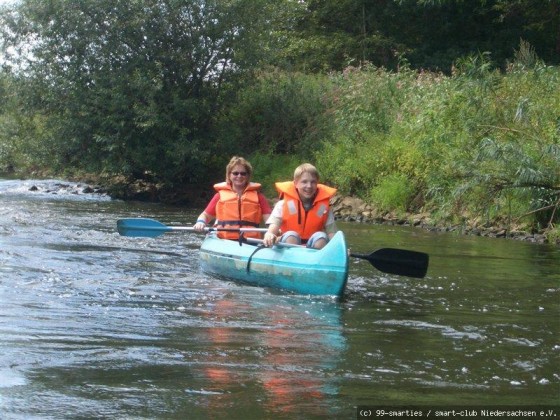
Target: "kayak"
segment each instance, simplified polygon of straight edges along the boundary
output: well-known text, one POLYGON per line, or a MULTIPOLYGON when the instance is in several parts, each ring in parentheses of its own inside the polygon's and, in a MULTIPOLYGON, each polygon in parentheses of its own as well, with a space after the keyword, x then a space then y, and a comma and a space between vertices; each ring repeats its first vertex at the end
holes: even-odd
MULTIPOLYGON (((422 252, 391 248, 381 248, 368 254, 348 253, 343 232, 338 231, 322 250, 310 249, 304 246, 279 243, 271 248, 262 247, 262 240, 250 238, 242 242, 217 238, 217 231, 232 231, 242 234, 246 232, 265 232, 267 228, 232 228, 206 227, 203 231, 207 233, 200 250, 200 260, 203 269, 207 272, 242 281, 249 284, 276 288, 300 294, 342 296, 347 281, 349 257, 367 260, 374 267, 381 272, 422 279, 427 273, 429 262, 429 255, 422 252)), ((117 229, 120 235, 131 237, 148 237, 153 238, 171 232, 196 232, 192 226, 168 226, 154 219, 138 218, 129 218, 117 220, 117 229)))
POLYGON ((342 296, 347 282, 349 258, 344 233, 339 230, 323 249, 318 250, 305 247, 285 244, 278 244, 270 248, 263 247, 262 244, 249 243, 217 238, 216 232, 209 232, 200 247, 200 257, 201 267, 205 272, 237 280, 252 285, 275 288, 299 294, 342 296))

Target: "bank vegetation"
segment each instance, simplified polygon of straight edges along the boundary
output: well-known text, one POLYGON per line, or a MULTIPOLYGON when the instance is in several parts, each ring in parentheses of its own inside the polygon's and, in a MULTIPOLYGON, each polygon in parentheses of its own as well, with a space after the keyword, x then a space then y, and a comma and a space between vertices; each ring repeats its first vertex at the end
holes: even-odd
MULTIPOLYGON (((191 205, 215 182, 223 180, 224 165, 232 155, 243 155, 255 165, 255 180, 262 183, 269 198, 275 196, 273 182, 291 178, 294 167, 307 160, 320 169, 323 181, 338 188, 341 195, 358 198, 374 213, 405 220, 420 214, 437 226, 500 226, 509 231, 539 232, 553 242, 560 241, 560 69, 542 45, 543 60, 532 43, 518 37, 515 44, 494 45, 494 52, 475 50, 460 42, 442 49, 427 34, 426 24, 435 16, 449 21, 458 11, 474 25, 477 19, 463 2, 385 2, 402 14, 402 24, 410 23, 407 32, 383 27, 379 10, 365 8, 367 3, 347 0, 345 14, 338 8, 341 2, 240 1, 100 1, 93 2, 24 0, 1 15, 3 67, 0 76, 0 171, 27 175, 37 173, 69 177, 92 174, 112 184, 114 193, 123 195, 128 185, 140 182, 151 187, 147 198, 191 205), (361 25, 343 31, 328 13, 343 15, 354 11, 361 25), (439 13, 413 22, 406 19, 429 6, 439 13), (423 38, 432 45, 429 51, 414 46, 413 40, 423 38), (366 28, 374 24, 386 31, 380 34, 366 28)), ((489 8, 484 23, 500 33, 502 43, 508 32, 491 16, 499 11, 507 18, 511 2, 494 1, 477 4, 489 8)), ((556 39, 557 33, 542 29, 533 40, 556 39)), ((526 15, 548 28, 544 15, 526 15)), ((518 1, 517 6, 532 11, 532 1, 518 1)), ((555 2, 544 2, 553 13, 559 11, 555 2)), ((554 13, 551 27, 560 27, 554 13)))

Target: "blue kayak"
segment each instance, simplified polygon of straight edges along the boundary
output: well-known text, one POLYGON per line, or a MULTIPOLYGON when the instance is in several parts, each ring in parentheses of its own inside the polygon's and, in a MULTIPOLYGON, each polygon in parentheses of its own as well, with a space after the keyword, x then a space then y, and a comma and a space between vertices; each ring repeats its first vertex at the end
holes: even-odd
MULTIPOLYGON (((366 260, 378 270, 386 273, 422 279, 427 273, 430 255, 420 252, 390 248, 382 248, 367 254, 348 253, 344 235, 340 230, 322 250, 309 249, 298 245, 278 244, 271 248, 262 248, 262 240, 248 238, 249 243, 221 239, 216 236, 218 231, 257 232, 267 231, 265 227, 261 229, 250 228, 234 229, 214 227, 204 228, 208 234, 201 247, 200 258, 202 266, 205 271, 245 282, 249 284, 278 288, 300 294, 341 296, 346 285, 348 274, 348 256, 366 260)), ((117 220, 117 230, 122 236, 137 237, 157 237, 165 233, 177 231, 194 231, 193 226, 168 226, 156 220, 143 218, 130 218, 117 220)))
POLYGON ((278 244, 271 248, 267 248, 251 243, 241 243, 237 241, 221 239, 217 237, 215 232, 209 233, 204 240, 200 250, 200 258, 202 269, 207 272, 234 279, 249 284, 280 289, 293 292, 298 294, 342 296, 347 281, 349 260, 346 242, 343 232, 339 231, 335 235, 323 249, 319 250, 298 246, 293 246, 278 244))

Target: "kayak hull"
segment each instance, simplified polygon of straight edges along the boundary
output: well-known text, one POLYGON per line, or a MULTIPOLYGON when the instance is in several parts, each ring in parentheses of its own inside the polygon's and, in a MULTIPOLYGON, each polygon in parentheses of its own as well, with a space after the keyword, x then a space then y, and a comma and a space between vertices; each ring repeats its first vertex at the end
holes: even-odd
POLYGON ((237 241, 220 239, 213 233, 207 235, 200 249, 201 268, 206 272, 234 279, 248 284, 265 287, 277 288, 299 294, 342 296, 346 285, 348 274, 348 252, 343 232, 338 231, 323 249, 319 250, 298 246, 277 245, 271 248, 259 247, 253 244, 244 243, 240 245, 237 241))

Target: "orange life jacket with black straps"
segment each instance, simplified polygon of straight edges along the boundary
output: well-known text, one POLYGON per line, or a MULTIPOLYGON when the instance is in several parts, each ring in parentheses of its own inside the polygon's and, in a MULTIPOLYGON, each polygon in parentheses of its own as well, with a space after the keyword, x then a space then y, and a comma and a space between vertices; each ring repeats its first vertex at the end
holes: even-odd
POLYGON ((336 193, 336 189, 322 184, 318 184, 318 189, 311 208, 309 210, 305 210, 293 181, 275 183, 275 185, 280 195, 280 199, 284 200, 283 206, 281 230, 284 232, 291 230, 297 232, 303 241, 307 241, 313 233, 323 230, 327 220, 330 207, 330 200, 336 193))
MULTIPOLYGON (((262 217, 262 211, 259 202, 258 192, 261 186, 260 184, 251 182, 246 188, 240 197, 226 182, 222 182, 214 185, 215 190, 219 193, 220 198, 216 206, 216 223, 217 227, 232 228, 242 228, 259 227, 262 217)), ((239 232, 234 232, 218 231, 218 237, 226 239, 239 239, 239 232)), ((245 232, 242 236, 247 237, 260 238, 261 234, 257 232, 245 232)))

